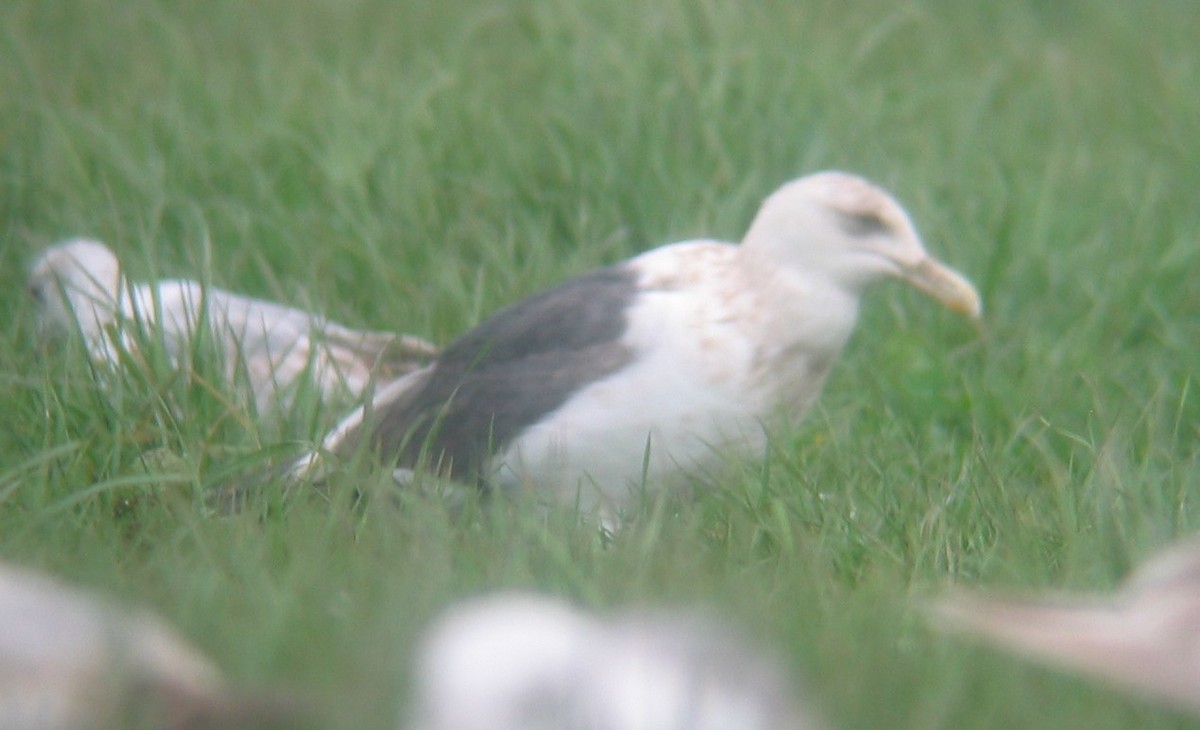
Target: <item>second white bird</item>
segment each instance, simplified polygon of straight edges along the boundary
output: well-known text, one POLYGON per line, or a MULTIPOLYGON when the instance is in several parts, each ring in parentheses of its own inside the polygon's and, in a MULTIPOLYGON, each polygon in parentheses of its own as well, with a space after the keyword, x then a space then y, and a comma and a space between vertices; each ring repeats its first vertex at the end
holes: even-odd
POLYGON ((236 294, 188 280, 164 280, 147 284, 128 283, 115 254, 103 242, 87 239, 73 239, 46 250, 32 268, 28 291, 37 304, 40 334, 49 337, 76 329, 83 335, 92 359, 115 368, 128 356, 137 361, 139 345, 158 337, 175 364, 184 365, 203 322, 223 357, 225 376, 231 382, 244 376, 259 414, 270 416, 289 406, 298 383, 307 376, 324 398, 346 402, 357 399, 375 375, 390 377, 415 369, 437 351, 433 345, 417 337, 386 332, 354 330, 306 311, 236 294))

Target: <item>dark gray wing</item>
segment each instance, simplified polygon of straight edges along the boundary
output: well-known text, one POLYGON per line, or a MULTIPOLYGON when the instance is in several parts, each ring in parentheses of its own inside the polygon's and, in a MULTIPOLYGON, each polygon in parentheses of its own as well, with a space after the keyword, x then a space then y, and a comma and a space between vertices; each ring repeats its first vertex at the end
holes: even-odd
POLYGON ((447 346, 424 381, 368 416, 358 433, 348 434, 341 452, 352 452, 362 443, 364 427, 371 447, 382 458, 409 467, 417 465, 424 451, 428 466, 456 479, 475 478, 487 457, 508 445, 522 430, 559 408, 576 390, 625 366, 633 355, 620 340, 627 327, 627 312, 637 296, 637 272, 625 264, 599 269, 532 296, 502 310, 447 346))

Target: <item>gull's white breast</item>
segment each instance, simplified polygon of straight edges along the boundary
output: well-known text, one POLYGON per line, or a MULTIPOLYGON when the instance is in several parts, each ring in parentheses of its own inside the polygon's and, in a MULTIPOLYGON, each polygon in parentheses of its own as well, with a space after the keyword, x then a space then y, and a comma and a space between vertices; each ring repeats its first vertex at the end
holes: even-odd
POLYGON ((737 246, 698 240, 652 250, 630 262, 639 273, 639 294, 627 313, 629 324, 622 341, 634 353, 631 364, 581 389, 557 410, 523 432, 493 462, 493 477, 509 489, 536 484, 538 490, 557 490, 561 501, 607 512, 624 504, 644 481, 651 486, 670 475, 709 467, 724 453, 761 453, 765 446, 764 422, 776 416, 780 402, 798 417, 819 393, 829 367, 846 341, 856 319, 855 299, 800 281, 783 280, 776 272, 745 266, 737 246), (807 322, 805 311, 814 307, 830 312, 817 323, 807 322))

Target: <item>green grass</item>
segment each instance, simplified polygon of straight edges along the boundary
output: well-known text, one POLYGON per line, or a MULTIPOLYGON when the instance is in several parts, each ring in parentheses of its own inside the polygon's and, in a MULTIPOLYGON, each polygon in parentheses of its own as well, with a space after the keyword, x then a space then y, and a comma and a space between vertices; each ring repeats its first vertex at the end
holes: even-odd
MULTIPOLYGON (((1200 333, 1200 144, 1200 14, 1192 2, 757 2, 336 2, 329 0, 188 3, 9 0, 0 11, 0 314, 0 556, 159 610, 241 682, 297 684, 326 699, 328 728, 394 728, 403 703, 408 649, 424 621, 454 598, 497 587, 540 587, 598 607, 703 603, 782 651, 836 728, 1177 727, 1186 721, 1142 702, 937 635, 921 617, 919 603, 952 584, 1103 590, 1158 546, 1200 527, 1200 399, 1193 393, 1200 333), (718 491, 653 507, 606 548, 590 528, 498 510, 453 521, 435 501, 413 497, 399 507, 299 499, 258 514, 214 520, 198 509, 203 491, 285 443, 199 384, 129 377, 103 389, 75 346, 37 355, 23 273, 38 249, 63 235, 92 234, 112 243, 134 276, 202 274, 223 287, 319 308, 350 324, 410 331, 444 342, 503 304, 582 271, 668 241, 703 235, 738 239, 762 197, 788 178, 833 166, 876 178, 905 202, 933 252, 977 281, 986 301, 983 334, 899 285, 870 293, 861 325, 816 410, 798 430, 776 434, 767 463, 735 463, 718 491)), ((308 409, 283 434, 304 440, 335 415, 308 409)))

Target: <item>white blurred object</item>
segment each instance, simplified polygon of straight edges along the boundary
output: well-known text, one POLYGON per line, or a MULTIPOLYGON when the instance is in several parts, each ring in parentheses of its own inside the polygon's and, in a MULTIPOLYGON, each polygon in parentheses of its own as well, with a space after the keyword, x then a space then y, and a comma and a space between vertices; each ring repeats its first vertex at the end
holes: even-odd
POLYGON ((470 601, 447 611, 428 632, 418 652, 414 706, 416 730, 800 730, 821 727, 803 712, 785 673, 726 628, 691 614, 645 613, 604 618, 586 613, 557 599, 525 594, 501 594, 470 601))
POLYGON ((287 714, 280 703, 239 698, 225 684, 217 668, 158 618, 143 611, 131 611, 113 606, 38 574, 0 563, 0 730, 127 730, 131 728, 188 729, 235 727, 259 727, 258 719, 287 714))
POLYGON ((1018 653, 1053 666, 1089 674, 1200 716, 1200 539, 1192 538, 1163 551, 1134 572, 1114 597, 1013 598, 973 593, 951 594, 933 606, 940 626, 978 637, 990 644, 1018 653))
POLYGON ((436 352, 435 346, 417 337, 383 332, 353 330, 300 309, 238 295, 189 280, 164 280, 148 284, 132 284, 124 278, 116 255, 99 240, 73 239, 47 249, 33 266, 28 288, 38 307, 39 332, 46 338, 79 329, 94 360, 115 368, 128 356, 138 361, 138 343, 160 339, 176 367, 185 363, 202 321, 221 350, 225 376, 232 383, 243 372, 260 415, 271 415, 289 406, 295 387, 302 377, 309 377, 324 399, 357 400, 376 374, 385 379, 415 369, 436 352))

